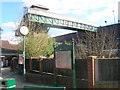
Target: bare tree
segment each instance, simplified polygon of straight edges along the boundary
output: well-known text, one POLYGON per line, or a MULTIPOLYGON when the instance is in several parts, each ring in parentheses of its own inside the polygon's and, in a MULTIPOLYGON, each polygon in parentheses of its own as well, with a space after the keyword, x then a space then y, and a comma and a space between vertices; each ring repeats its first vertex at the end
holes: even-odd
POLYGON ((91 56, 89 55, 100 57, 104 57, 102 56, 108 57, 112 57, 114 55, 113 50, 114 48, 115 50, 117 46, 116 37, 116 30, 113 29, 109 30, 107 29, 109 28, 102 28, 100 27, 98 31, 95 32, 85 31, 83 35, 83 33, 79 33, 77 34, 76 47, 76 53, 77 57, 82 58, 87 58, 87 56, 91 56))

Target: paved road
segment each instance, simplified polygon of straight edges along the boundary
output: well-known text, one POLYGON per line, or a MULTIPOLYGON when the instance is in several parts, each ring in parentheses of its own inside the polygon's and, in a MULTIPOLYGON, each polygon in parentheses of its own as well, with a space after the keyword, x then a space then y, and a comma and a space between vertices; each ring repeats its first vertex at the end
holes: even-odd
POLYGON ((23 88, 25 84, 26 85, 35 85, 35 84, 27 82, 24 81, 23 76, 24 75, 20 75, 14 72, 10 72, 10 68, 8 67, 3 67, 5 68, 1 68, 2 74, 2 78, 15 78, 16 80, 16 87, 19 88, 23 88))

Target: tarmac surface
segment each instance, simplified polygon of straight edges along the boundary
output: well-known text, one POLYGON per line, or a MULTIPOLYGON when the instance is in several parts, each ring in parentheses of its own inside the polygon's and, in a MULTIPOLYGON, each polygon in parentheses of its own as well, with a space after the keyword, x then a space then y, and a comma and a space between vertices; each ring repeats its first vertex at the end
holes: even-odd
POLYGON ((26 85, 37 85, 35 84, 24 81, 23 75, 21 74, 16 73, 12 71, 11 73, 10 68, 11 67, 3 67, 2 69, 1 67, 2 78, 15 78, 16 80, 16 88, 23 88, 25 84, 26 85))

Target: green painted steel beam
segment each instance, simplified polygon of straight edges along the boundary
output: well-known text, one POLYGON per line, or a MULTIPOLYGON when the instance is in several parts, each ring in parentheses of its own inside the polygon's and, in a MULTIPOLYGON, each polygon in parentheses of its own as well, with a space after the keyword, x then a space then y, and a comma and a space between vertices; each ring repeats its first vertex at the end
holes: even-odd
POLYGON ((46 90, 51 89, 56 90, 54 89, 62 90, 66 90, 66 87, 58 87, 48 86, 44 86, 32 85, 24 85, 24 89, 27 88, 25 89, 30 88, 34 88, 32 89, 38 88, 40 90, 44 90, 42 89, 46 90))
POLYGON ((90 25, 84 24, 85 23, 80 23, 72 21, 62 19, 50 17, 46 16, 33 14, 27 13, 26 16, 23 16, 28 18, 26 20, 24 17, 24 21, 25 23, 28 19, 28 21, 40 23, 48 25, 50 27, 57 27, 67 29, 78 31, 81 30, 95 31, 99 28, 98 27, 90 25))

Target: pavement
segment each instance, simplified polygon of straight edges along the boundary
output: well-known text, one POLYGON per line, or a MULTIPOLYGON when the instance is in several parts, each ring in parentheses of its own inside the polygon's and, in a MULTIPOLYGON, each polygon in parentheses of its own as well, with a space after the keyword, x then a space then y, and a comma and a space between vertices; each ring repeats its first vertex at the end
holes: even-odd
POLYGON ((25 84, 26 85, 36 85, 33 83, 31 83, 24 81, 23 75, 21 74, 16 73, 12 71, 11 73, 10 68, 11 67, 3 67, 2 69, 1 67, 2 77, 3 78, 15 78, 16 80, 16 88, 23 88, 25 84))

